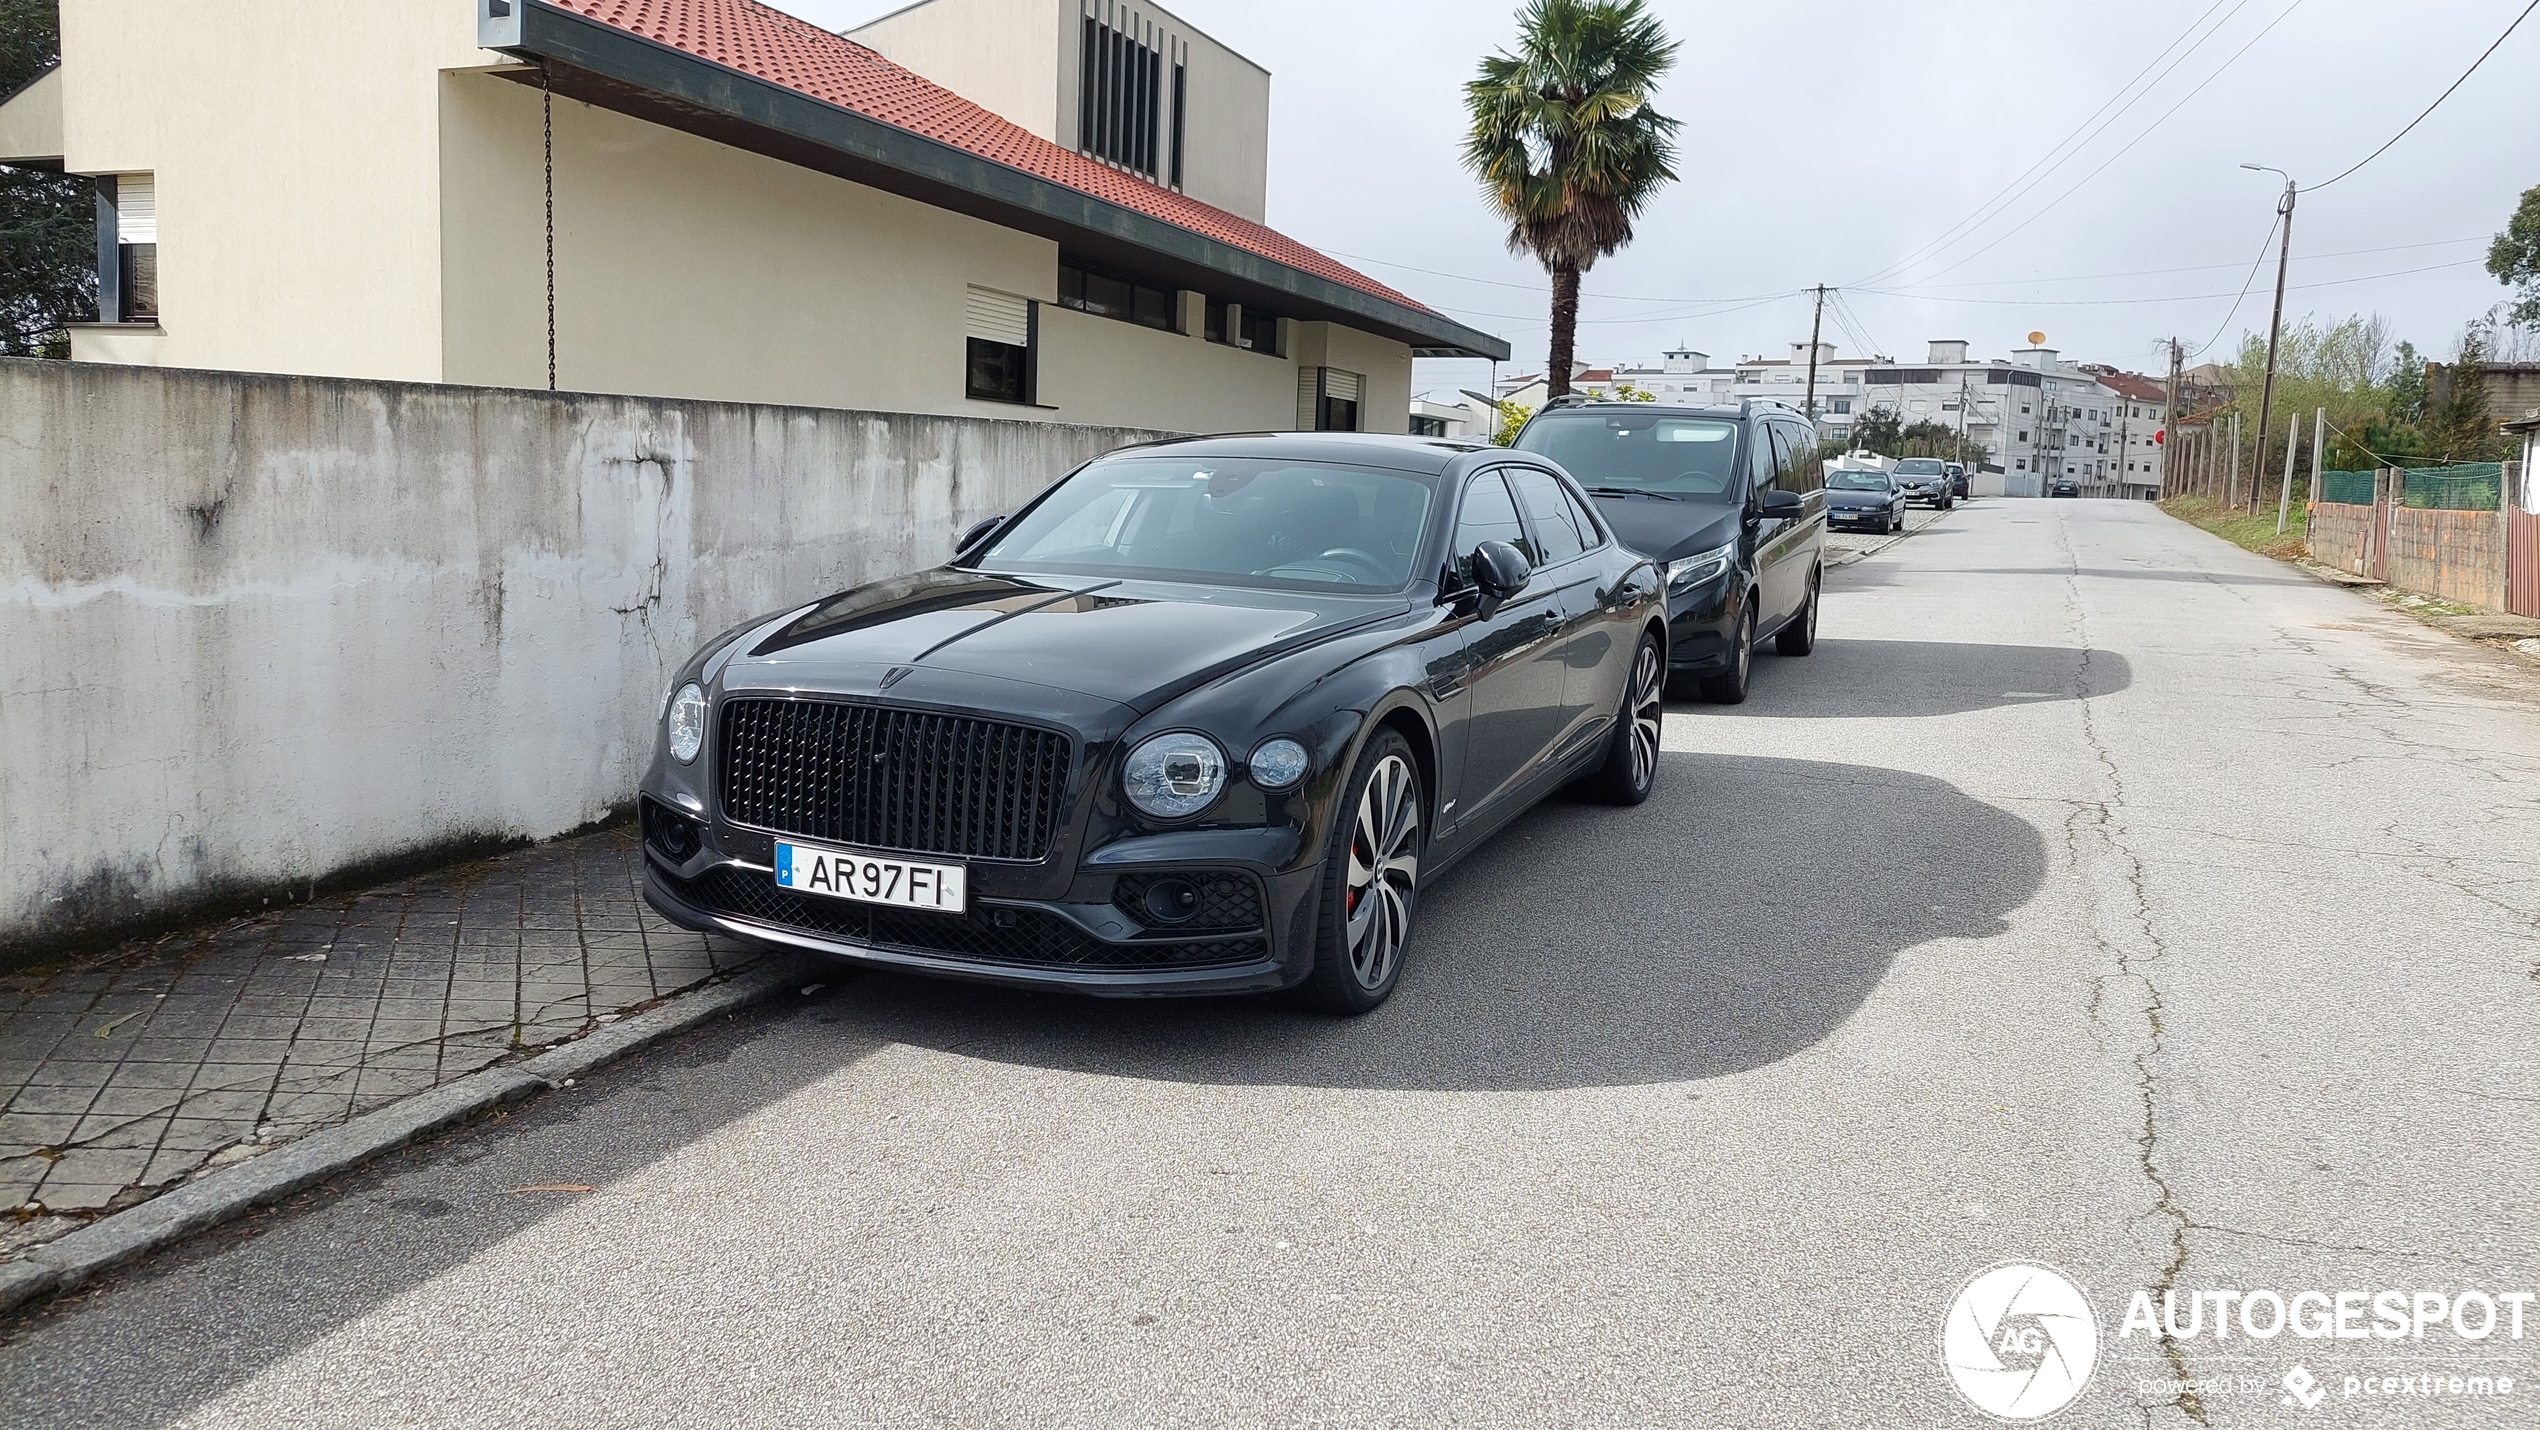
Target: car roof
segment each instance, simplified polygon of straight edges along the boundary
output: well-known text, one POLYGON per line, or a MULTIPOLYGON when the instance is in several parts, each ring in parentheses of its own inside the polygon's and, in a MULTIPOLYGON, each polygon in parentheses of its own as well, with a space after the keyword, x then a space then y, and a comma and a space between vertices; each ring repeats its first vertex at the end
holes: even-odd
POLYGON ((1797 408, 1763 407, 1751 409, 1736 405, 1703 405, 1605 400, 1595 400, 1543 407, 1533 415, 1536 420, 1561 414, 1615 410, 1634 412, 1659 412, 1673 415, 1696 416, 1735 421, 1749 415, 1783 414, 1795 420, 1804 420, 1797 408))
POLYGON ((1460 439, 1345 432, 1252 432, 1173 438, 1121 448, 1107 456, 1170 454, 1197 457, 1262 457, 1355 464, 1438 473, 1471 454, 1497 451, 1489 443, 1460 439))

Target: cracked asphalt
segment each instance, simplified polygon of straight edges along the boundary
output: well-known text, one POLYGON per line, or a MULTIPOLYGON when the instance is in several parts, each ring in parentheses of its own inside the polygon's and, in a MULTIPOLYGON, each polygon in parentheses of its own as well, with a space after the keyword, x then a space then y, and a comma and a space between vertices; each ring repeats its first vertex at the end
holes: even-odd
POLYGON ((2540 1312, 2523 1341, 2118 1334, 2136 1290, 2540 1292, 2540 689, 2527 668, 2128 503, 1991 500, 1964 507, 1831 577, 1819 653, 1763 660, 1747 706, 1675 708, 1661 793, 1638 811, 1550 803, 1429 890, 1405 987, 1377 1016, 1337 1023, 1264 1002, 1109 1004, 825 971, 816 991, 697 1032, 500 1118, 465 1128, 7 1324, 0 1387, 11 1426, 1985 1425, 1943 1368, 1938 1332, 1957 1289, 1995 1261, 2041 1260, 2079 1281, 2101 1324, 2096 1374, 2059 1424, 2530 1424, 2540 1387, 2540 1312), (2449 1375, 2527 1378, 2510 1397, 2346 1396, 2347 1381, 2441 1387, 2449 1375), (2299 1363, 2326 1393, 2306 1410, 2280 1384, 2299 1363))

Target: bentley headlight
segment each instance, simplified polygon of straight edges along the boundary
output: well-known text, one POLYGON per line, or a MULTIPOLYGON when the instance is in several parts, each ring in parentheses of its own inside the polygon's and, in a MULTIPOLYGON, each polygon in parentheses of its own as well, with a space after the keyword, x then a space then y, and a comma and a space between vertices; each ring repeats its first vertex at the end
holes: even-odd
POLYGON ((670 702, 665 724, 670 753, 678 763, 692 763, 701 749, 707 718, 707 697, 699 685, 691 683, 682 687, 670 702))
POLYGON ((1683 593, 1715 578, 1728 568, 1737 553, 1737 544, 1732 542, 1709 551, 1701 552, 1673 563, 1668 584, 1671 592, 1683 593))
POLYGON ((1296 784, 1305 774, 1309 761, 1306 749, 1295 739, 1280 737, 1265 741, 1252 752, 1248 762, 1248 772, 1253 782, 1266 790, 1284 790, 1296 784))
POLYGON ((1178 732, 1160 735, 1144 741, 1131 752, 1123 768, 1124 790, 1131 803, 1146 814, 1160 818, 1179 818, 1198 813, 1215 801, 1225 785, 1228 761, 1216 742, 1196 733, 1178 732))

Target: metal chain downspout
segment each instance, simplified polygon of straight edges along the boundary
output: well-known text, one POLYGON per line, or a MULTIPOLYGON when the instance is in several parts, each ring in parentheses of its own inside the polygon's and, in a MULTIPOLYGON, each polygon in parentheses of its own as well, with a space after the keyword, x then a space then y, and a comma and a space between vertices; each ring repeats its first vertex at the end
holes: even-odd
POLYGON ((553 95, 548 65, 542 60, 540 64, 544 158, 547 389, 553 391, 557 389, 556 263, 553 95))

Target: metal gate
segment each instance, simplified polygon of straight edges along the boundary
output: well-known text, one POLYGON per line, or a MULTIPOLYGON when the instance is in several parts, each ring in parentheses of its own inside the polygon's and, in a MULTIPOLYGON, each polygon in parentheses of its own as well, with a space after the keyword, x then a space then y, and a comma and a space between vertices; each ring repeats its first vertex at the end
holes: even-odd
POLYGON ((2507 557, 2506 606, 2511 614, 2540 618, 2540 512, 2527 511, 2508 505, 2506 512, 2507 532, 2507 557))

